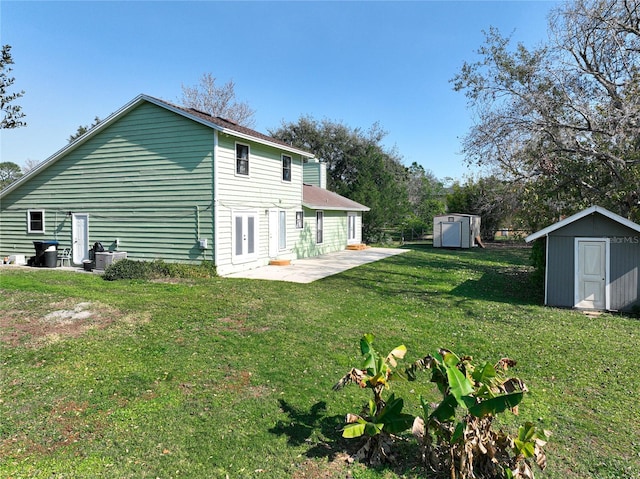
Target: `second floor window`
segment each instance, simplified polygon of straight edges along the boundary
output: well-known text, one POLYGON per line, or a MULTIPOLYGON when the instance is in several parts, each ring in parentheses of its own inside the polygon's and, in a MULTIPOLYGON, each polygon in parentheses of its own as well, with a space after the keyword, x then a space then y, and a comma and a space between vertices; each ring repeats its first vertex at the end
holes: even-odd
POLYGON ((282 155, 282 170, 283 168, 282 177, 283 181, 291 182, 292 157, 286 155, 282 155))
POLYGON ((236 144, 236 174, 241 175, 249 175, 249 146, 241 144, 236 144))

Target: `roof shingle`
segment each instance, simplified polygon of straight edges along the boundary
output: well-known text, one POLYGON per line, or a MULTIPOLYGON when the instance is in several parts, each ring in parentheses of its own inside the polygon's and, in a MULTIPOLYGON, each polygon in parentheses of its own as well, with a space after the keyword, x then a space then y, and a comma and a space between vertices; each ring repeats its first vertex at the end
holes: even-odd
POLYGON ((370 208, 326 189, 304 183, 303 188, 303 206, 312 209, 320 210, 361 211, 369 211, 370 208))

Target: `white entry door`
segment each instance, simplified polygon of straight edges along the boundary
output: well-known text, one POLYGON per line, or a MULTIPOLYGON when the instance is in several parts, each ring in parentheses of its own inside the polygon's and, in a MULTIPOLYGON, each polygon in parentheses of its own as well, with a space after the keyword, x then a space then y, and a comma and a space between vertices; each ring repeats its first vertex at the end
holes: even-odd
POLYGON ((586 309, 606 309, 607 303, 606 286, 608 282, 608 255, 609 251, 608 239, 576 238, 575 265, 576 265, 575 286, 575 307, 586 309))
POLYGON ((275 258, 278 256, 279 244, 279 221, 278 210, 272 209, 269 212, 268 230, 269 238, 269 258, 275 258))
POLYGON ((72 213, 72 259, 74 264, 81 264, 85 260, 89 259, 89 218, 88 214, 72 213))

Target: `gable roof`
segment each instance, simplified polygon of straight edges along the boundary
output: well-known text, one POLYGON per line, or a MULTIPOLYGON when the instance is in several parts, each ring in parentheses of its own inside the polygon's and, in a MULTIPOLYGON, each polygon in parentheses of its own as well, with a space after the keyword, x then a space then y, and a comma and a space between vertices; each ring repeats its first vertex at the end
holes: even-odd
POLYGON ((338 194, 319 187, 307 184, 303 184, 303 199, 302 203, 304 207, 315 210, 362 211, 369 211, 370 208, 338 194))
POLYGON ((635 231, 640 232, 640 225, 633 222, 602 207, 594 205, 582 211, 562 220, 526 237, 524 241, 530 242, 544 236, 546 236, 550 233, 594 213, 598 213, 635 231))
POLYGON ((13 182, 0 192, 0 197, 11 191, 47 167, 85 142, 144 102, 148 102, 209 127, 220 132, 232 135, 236 137, 273 147, 308 158, 313 158, 315 154, 293 147, 292 145, 220 117, 215 117, 195 109, 182 107, 148 95, 141 94, 110 115, 102 121, 72 142, 62 148, 19 179, 13 182))

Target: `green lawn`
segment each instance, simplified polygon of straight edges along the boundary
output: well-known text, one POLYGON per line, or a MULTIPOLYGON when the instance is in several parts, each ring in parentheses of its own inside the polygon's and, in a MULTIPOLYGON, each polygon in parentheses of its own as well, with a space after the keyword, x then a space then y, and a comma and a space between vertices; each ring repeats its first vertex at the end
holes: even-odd
MULTIPOLYGON (((9 268, 0 270, 0 477, 21 478, 221 478, 346 477, 361 478, 432 477, 411 459, 417 454, 412 442, 399 443, 400 465, 376 470, 345 463, 345 452, 353 449, 354 443, 341 438, 339 430, 346 412, 357 412, 368 396, 354 385, 336 393, 330 387, 359 360, 358 341, 364 332, 376 334, 376 346, 384 352, 404 342, 410 361, 443 347, 492 362, 506 355, 518 361, 515 372, 531 390, 520 407, 520 418, 506 417, 504 427, 529 419, 554 432, 546 449, 549 465, 540 478, 640 478, 640 393, 637 364, 640 340, 640 320, 615 314, 590 318, 578 312, 542 307, 540 294, 529 284, 528 249, 509 248, 451 251, 414 247, 413 251, 309 284, 222 279, 169 282, 107 282, 96 276, 51 270, 20 270, 9 268), (76 317, 50 314, 75 310, 76 317)), ((432 385, 423 381, 394 385, 409 404, 409 412, 417 414, 418 394, 432 394, 432 385)))

